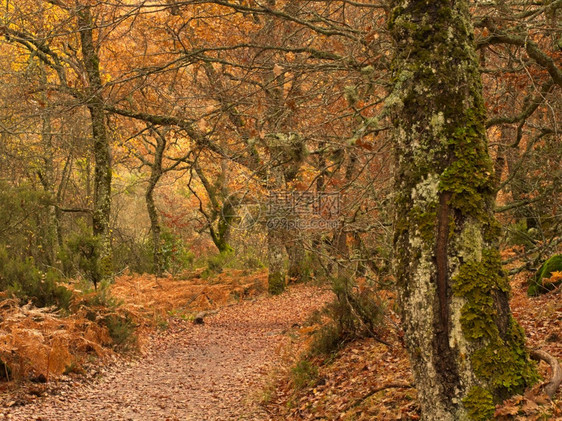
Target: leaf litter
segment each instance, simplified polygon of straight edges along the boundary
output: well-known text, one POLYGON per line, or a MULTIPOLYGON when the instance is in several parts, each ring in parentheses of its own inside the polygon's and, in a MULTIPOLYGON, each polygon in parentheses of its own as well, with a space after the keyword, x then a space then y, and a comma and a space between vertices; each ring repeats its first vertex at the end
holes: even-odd
MULTIPOLYGON (((117 280, 113 289, 113 295, 123 300, 121 308, 132 313, 144 333, 140 358, 124 358, 110 357, 111 365, 94 364, 95 368, 80 380, 66 374, 55 377, 45 385, 27 387, 25 397, 6 392, 0 413, 5 419, 24 420, 223 420, 265 420, 271 417, 258 403, 255 397, 263 387, 263 381, 276 365, 279 351, 287 341, 286 332, 306 318, 310 312, 323 306, 332 293, 312 286, 297 285, 281 296, 256 298, 264 289, 267 276, 265 272, 250 274, 243 271, 231 271, 204 281, 196 272, 183 279, 125 276, 117 280), (205 318, 203 324, 197 326, 191 322, 193 314, 203 309, 221 309, 205 318), (165 330, 149 329, 166 319, 165 330)), ((58 314, 50 314, 53 321, 66 320, 58 314)))

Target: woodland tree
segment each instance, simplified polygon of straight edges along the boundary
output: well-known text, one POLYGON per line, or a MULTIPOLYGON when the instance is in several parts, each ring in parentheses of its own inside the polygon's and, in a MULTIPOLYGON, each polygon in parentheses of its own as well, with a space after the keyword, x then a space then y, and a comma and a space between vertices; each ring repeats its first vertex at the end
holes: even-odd
POLYGON ((389 24, 396 46, 394 69, 395 90, 387 101, 394 108, 393 116, 396 165, 395 188, 395 239, 396 273, 405 337, 423 414, 426 420, 488 419, 494 414, 494 404, 509 396, 520 392, 535 381, 534 369, 525 350, 524 333, 511 315, 508 300, 510 286, 502 270, 498 246, 499 226, 493 215, 494 183, 492 162, 488 154, 485 126, 486 118, 478 63, 473 42, 473 33, 467 1, 416 1, 394 1, 389 24))

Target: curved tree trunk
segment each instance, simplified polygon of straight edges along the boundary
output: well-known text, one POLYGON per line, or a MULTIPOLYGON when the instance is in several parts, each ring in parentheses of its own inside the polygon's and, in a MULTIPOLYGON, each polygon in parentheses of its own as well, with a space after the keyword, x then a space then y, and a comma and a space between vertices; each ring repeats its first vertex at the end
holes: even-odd
MULTIPOLYGON (((221 163, 221 174, 217 179, 215 183, 211 184, 198 162, 193 163, 193 168, 196 172, 207 194, 209 201, 210 212, 205 212, 201 206, 200 210, 207 220, 211 239, 221 254, 234 252, 234 249, 230 245, 231 225, 236 216, 236 211, 237 199, 233 196, 229 197, 225 179, 226 173, 226 167, 223 160, 221 163)), ((196 193, 192 190, 195 195, 196 193)))
POLYGON ((396 276, 407 346, 424 419, 441 421, 492 418, 495 402, 521 391, 537 378, 524 345, 524 333, 511 315, 508 302, 509 284, 502 271, 497 244, 499 229, 492 213, 494 193, 493 166, 488 154, 485 127, 485 112, 467 0, 394 0, 389 25, 397 47, 394 69, 395 88, 387 103, 392 106, 396 155, 395 192, 395 239, 396 276))
POLYGON ((162 166, 164 151, 166 147, 166 141, 165 137, 156 132, 156 145, 154 153, 154 160, 151 164, 151 173, 149 178, 148 185, 145 195, 146 204, 151 226, 152 239, 153 245, 153 259, 154 273, 158 276, 162 275, 164 267, 161 239, 161 230, 160 221, 154 199, 154 191, 163 173, 162 166))

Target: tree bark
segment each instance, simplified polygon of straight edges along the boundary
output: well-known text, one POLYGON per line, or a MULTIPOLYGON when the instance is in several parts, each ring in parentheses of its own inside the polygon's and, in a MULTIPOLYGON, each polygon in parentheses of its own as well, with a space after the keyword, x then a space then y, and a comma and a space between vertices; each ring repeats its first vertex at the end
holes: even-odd
POLYGON ((493 165, 488 154, 485 127, 486 118, 467 0, 395 0, 388 24, 397 47, 394 67, 395 88, 386 105, 392 107, 396 161, 395 184, 395 231, 394 242, 396 279, 406 341, 424 419, 441 421, 492 418, 496 402, 522 390, 536 380, 536 373, 524 345, 524 333, 511 315, 508 302, 509 284, 502 271, 497 242, 499 227, 492 214, 494 194, 493 165))
POLYGON ((287 275, 290 282, 298 283, 309 281, 309 269, 306 263, 306 252, 304 244, 304 238, 302 238, 297 230, 292 230, 289 234, 289 239, 286 244, 286 249, 288 257, 288 263, 289 263, 287 275))
POLYGON ((93 277, 94 283, 111 278, 112 274, 112 258, 110 224, 112 170, 109 140, 106 126, 104 106, 102 94, 102 84, 98 54, 95 46, 93 37, 94 25, 89 6, 80 6, 77 11, 77 18, 80 35, 82 56, 88 82, 87 105, 90 114, 92 126, 93 148, 95 162, 94 189, 93 233, 97 240, 98 249, 95 255, 98 261, 96 265, 97 269, 93 277))
POLYGON ((273 199, 274 195, 280 192, 280 189, 285 185, 283 177, 283 173, 278 160, 275 155, 271 158, 272 166, 270 170, 270 174, 268 190, 271 196, 269 205, 267 225, 268 257, 268 291, 272 294, 280 294, 285 290, 286 284, 286 277, 284 245, 286 234, 286 230, 284 226, 287 222, 289 216, 286 212, 285 203, 273 199))
MULTIPOLYGON (((44 189, 49 195, 49 197, 52 202, 48 207, 48 220, 45 238, 47 264, 55 267, 58 250, 58 244, 57 240, 60 232, 60 214, 57 210, 55 187, 54 152, 51 118, 48 108, 41 113, 42 127, 42 146, 44 149, 43 162, 44 160, 44 173, 39 175, 44 189)), ((47 78, 43 63, 39 61, 40 82, 41 96, 45 104, 48 104, 47 89, 47 78)))
POLYGON ((210 235, 213 242, 221 254, 234 252, 234 250, 230 245, 231 225, 236 216, 236 211, 237 199, 234 195, 229 197, 226 185, 226 167, 224 161, 221 161, 221 173, 212 185, 198 162, 193 163, 193 168, 196 172, 206 192, 209 199, 210 214, 201 207, 200 210, 207 220, 210 235))
POLYGON ((166 148, 166 137, 157 133, 155 135, 156 145, 154 153, 154 159, 151 165, 151 171, 145 196, 146 205, 150 221, 153 246, 153 257, 154 273, 158 276, 162 275, 164 267, 161 239, 161 230, 160 221, 154 199, 154 191, 163 173, 162 167, 164 152, 166 148))

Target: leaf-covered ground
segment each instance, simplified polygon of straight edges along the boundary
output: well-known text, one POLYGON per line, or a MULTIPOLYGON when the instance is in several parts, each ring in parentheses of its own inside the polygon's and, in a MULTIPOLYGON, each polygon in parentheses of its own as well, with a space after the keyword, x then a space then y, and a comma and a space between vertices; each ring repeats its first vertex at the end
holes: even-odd
MULTIPOLYGON (((400 340, 400 329, 391 329, 384 339, 390 342, 390 347, 369 339, 358 340, 346 346, 346 348, 327 358, 311 358, 314 368, 308 378, 309 382, 305 387, 296 387, 299 373, 289 367, 280 376, 267 407, 276 419, 297 420, 414 420, 420 417, 415 388, 407 387, 412 381, 408 359, 400 340)), ((511 305, 513 313, 527 333, 528 348, 545 350, 562 362, 562 288, 538 297, 527 297, 527 281, 531 274, 524 271, 512 278, 512 294, 511 305)), ((496 418, 500 420, 562 420, 562 387, 552 401, 542 392, 541 383, 521 396, 516 396, 497 407, 496 418)), ((540 361, 539 370, 545 381, 551 378, 550 366, 540 361)), ((310 329, 301 328, 299 344, 310 344, 310 329)), ((293 368, 298 358, 298 351, 293 351, 293 368)), ((394 326, 391 320, 388 325, 394 326)))
POLYGON ((195 325, 187 319, 172 318, 166 330, 151 336, 142 358, 127 362, 121 362, 101 371, 98 378, 86 383, 67 381, 59 382, 57 387, 50 387, 48 397, 32 398, 43 393, 40 385, 25 399, 8 403, 1 411, 5 418, 20 420, 241 420, 265 420, 270 416, 257 404, 262 383, 277 361, 279 349, 286 343, 287 332, 307 317, 311 311, 322 306, 331 294, 325 290, 306 286, 299 286, 280 296, 257 299, 222 308, 218 313, 206 317, 204 325, 195 325))
MULTIPOLYGON (((260 296, 266 281, 266 273, 248 273, 244 271, 229 271, 204 280, 198 271, 183 279, 123 276, 114 285, 112 294, 123 300, 122 308, 135 316, 140 326, 142 355, 127 360, 108 354, 112 364, 104 365, 95 360, 82 376, 55 376, 46 383, 27 383, 20 389, 13 389, 13 383, 0 383, 0 417, 17 420, 372 420, 415 420, 420 416, 407 358, 401 343, 401 335, 396 315, 389 310, 383 337, 390 347, 372 339, 356 340, 332 356, 309 358, 307 364, 296 370, 295 365, 310 346, 323 319, 309 317, 334 296, 327 287, 295 286, 283 295, 275 297, 260 296), (192 324, 192 317, 196 311, 220 309, 207 315, 203 325, 192 324)), ((528 297, 525 292, 528 274, 522 273, 513 278, 512 311, 527 332, 529 347, 545 350, 560 360, 562 356, 562 290, 558 289, 540 297, 528 297)), ((16 308, 12 302, 4 301, 2 327, 11 327, 14 339, 24 332, 27 343, 33 339, 47 349, 59 349, 45 341, 57 335, 74 335, 80 326, 76 320, 57 319, 56 315, 26 307, 16 308)), ((553 402, 543 395, 539 386, 521 396, 517 396, 497 407, 496 416, 502 420, 562 419, 562 390, 553 402)), ((35 359, 52 370, 53 357, 35 359)), ((539 366, 542 376, 549 378, 551 369, 544 363, 539 366)), ((386 294, 390 310, 393 306, 392 294, 386 294)), ((77 350, 83 342, 68 342, 77 350)))

